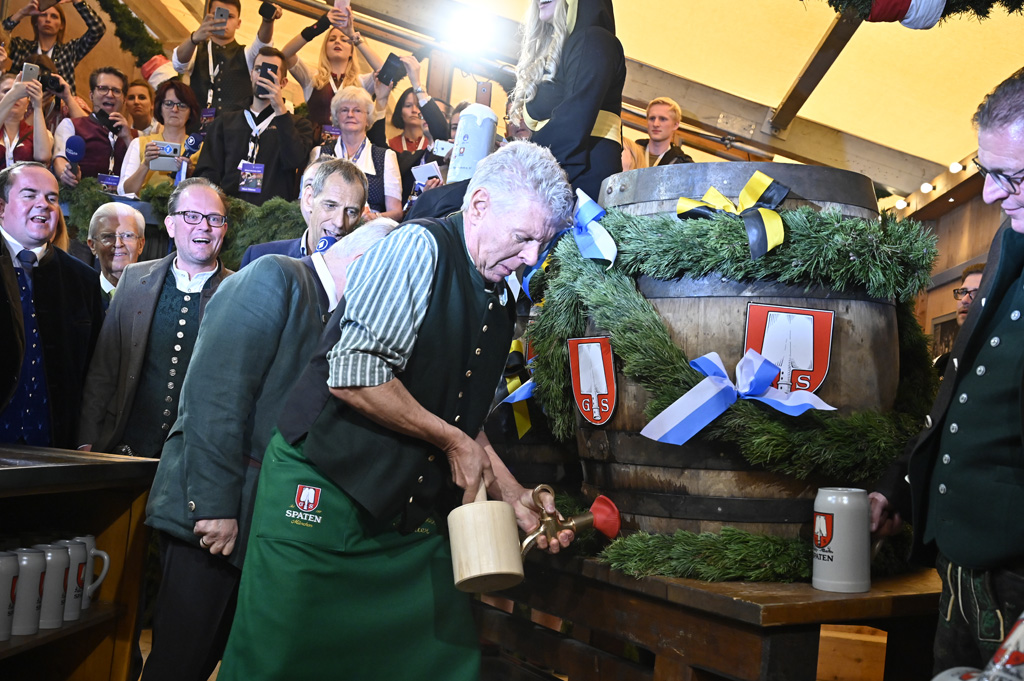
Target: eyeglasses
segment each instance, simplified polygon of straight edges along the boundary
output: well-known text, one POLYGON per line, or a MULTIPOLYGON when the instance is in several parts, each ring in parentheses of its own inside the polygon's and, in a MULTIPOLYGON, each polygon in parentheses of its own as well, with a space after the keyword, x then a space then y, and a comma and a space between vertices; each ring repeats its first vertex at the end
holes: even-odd
POLYGON ((958 288, 953 290, 953 295, 955 300, 960 300, 969 296, 973 300, 979 288, 958 288))
POLYGON ((107 233, 101 234, 98 236, 100 243, 107 247, 115 245, 119 238, 125 245, 130 245, 136 242, 140 237, 134 233, 129 233, 107 233))
POLYGON ((209 214, 205 214, 195 211, 179 211, 169 214, 172 215, 181 216, 185 223, 191 225, 199 225, 202 221, 205 218, 210 227, 219 227, 224 226, 227 222, 227 217, 223 215, 214 213, 209 214))
POLYGON ((983 177, 991 177, 996 185, 1004 191, 1010 194, 1015 194, 1019 192, 1024 181, 1024 169, 1008 174, 995 171, 986 168, 979 162, 977 157, 974 157, 973 162, 983 177))
POLYGON ((98 92, 104 95, 110 94, 115 95, 121 95, 123 92, 122 88, 116 87, 107 86, 95 86, 94 91, 98 92))
POLYGON ((162 107, 169 110, 176 109, 181 110, 185 110, 189 108, 188 104, 184 102, 165 99, 162 103, 162 107))

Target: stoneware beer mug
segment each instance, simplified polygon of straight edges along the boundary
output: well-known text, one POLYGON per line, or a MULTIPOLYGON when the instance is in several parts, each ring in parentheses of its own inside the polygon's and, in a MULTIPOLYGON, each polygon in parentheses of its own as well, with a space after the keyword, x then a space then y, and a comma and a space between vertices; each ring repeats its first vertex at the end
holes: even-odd
POLYGON ((96 548, 96 541, 93 535, 74 536, 75 541, 83 542, 86 546, 87 558, 85 569, 85 576, 81 607, 84 611, 89 608, 92 600, 106 576, 109 568, 110 561, 107 553, 96 548), (96 556, 103 560, 103 567, 99 576, 95 577, 95 560, 96 556))
POLYGON ((865 490, 849 488, 819 488, 814 505, 812 586, 817 589, 835 592, 850 593, 867 592, 870 588, 870 515, 868 497, 865 490))
POLYGON ((39 632, 40 610, 43 591, 43 581, 46 569, 46 557, 43 551, 31 548, 19 548, 14 551, 19 560, 19 572, 17 586, 15 590, 15 604, 12 623, 12 635, 30 635, 39 632))
POLYGON ((43 593, 40 608, 39 629, 56 629, 62 627, 68 580, 69 564, 69 553, 67 547, 53 544, 36 544, 32 548, 38 549, 45 554, 46 562, 46 572, 43 582, 43 593))
POLYGON ((15 598, 15 589, 19 572, 18 555, 12 552, 0 551, 0 641, 10 640, 15 598))
POLYGON ((73 540, 58 540, 55 545, 63 546, 68 549, 70 561, 67 584, 67 591, 63 618, 65 622, 80 619, 85 586, 85 575, 88 553, 84 542, 73 540))

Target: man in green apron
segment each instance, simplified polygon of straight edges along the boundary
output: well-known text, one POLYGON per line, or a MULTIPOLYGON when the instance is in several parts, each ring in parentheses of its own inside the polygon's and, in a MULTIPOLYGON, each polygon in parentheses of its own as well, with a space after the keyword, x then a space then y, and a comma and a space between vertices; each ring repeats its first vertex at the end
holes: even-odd
MULTIPOLYGON (((450 508, 474 498, 481 482, 491 497, 512 503, 522 530, 536 529, 540 511, 502 463, 480 431, 501 374, 514 328, 514 301, 503 280, 521 266, 535 264, 549 241, 567 225, 573 198, 565 175, 547 149, 518 141, 481 162, 466 193, 462 211, 440 221, 406 224, 367 252, 349 271, 345 307, 332 318, 309 367, 294 388, 263 460, 253 522, 235 618, 219 678, 223 681, 284 678, 477 679, 480 656, 467 596, 455 590, 444 522, 450 508)), ((538 542, 553 553, 572 539, 567 531, 550 544, 538 542)), ((554 513, 553 498, 545 498, 546 510, 554 513)))

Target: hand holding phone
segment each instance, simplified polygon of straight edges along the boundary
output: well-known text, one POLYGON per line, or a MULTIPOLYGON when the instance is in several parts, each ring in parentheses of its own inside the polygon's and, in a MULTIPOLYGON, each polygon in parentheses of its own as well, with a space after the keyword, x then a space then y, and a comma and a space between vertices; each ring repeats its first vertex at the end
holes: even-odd
MULTIPOLYGON (((278 65, 270 62, 262 62, 259 67, 259 77, 271 81, 276 85, 277 81, 278 65)), ((255 95, 258 98, 265 98, 271 93, 268 89, 262 85, 257 84, 255 95)))
POLYGON ((22 82, 26 83, 32 80, 37 80, 40 73, 40 67, 36 64, 29 62, 25 62, 22 69, 21 78, 22 82))

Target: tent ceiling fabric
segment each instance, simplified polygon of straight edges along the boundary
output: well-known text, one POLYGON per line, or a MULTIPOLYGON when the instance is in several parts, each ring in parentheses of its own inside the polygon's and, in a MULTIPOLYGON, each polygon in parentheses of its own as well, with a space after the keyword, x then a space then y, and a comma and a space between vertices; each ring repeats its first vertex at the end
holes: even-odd
MULTIPOLYGON (((1024 65, 1019 46, 1024 32, 1024 15, 1007 16, 998 6, 987 21, 965 16, 948 20, 927 31, 914 31, 897 24, 863 23, 799 112, 798 116, 942 165, 961 160, 977 147, 970 119, 979 101, 997 84, 1024 65)), ((617 32, 628 57, 737 96, 772 107, 779 105, 836 15, 823 0, 620 0, 615 3, 617 32)), ((527 0, 462 0, 510 19, 521 19, 528 5, 527 0)))

